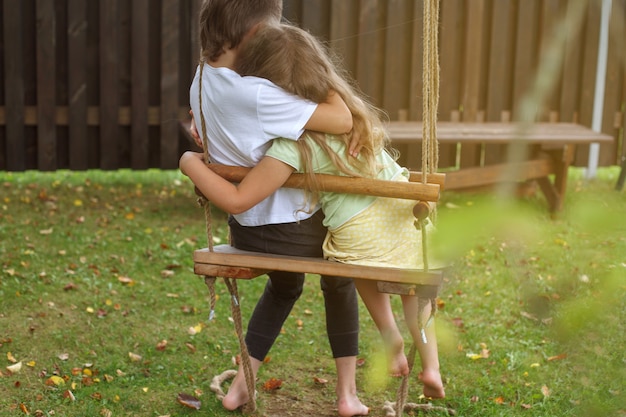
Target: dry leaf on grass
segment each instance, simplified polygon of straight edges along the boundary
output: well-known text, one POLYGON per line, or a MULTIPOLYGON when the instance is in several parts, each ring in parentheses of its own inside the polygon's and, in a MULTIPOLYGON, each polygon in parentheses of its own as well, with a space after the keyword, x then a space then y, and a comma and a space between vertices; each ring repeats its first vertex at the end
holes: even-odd
POLYGON ((201 401, 195 397, 191 395, 183 393, 179 393, 177 397, 177 400, 180 404, 193 409, 199 410, 201 406, 201 401))
POLYGON ((263 389, 266 391, 274 391, 280 389, 282 386, 283 381, 279 379, 273 378, 268 379, 263 385, 263 389))

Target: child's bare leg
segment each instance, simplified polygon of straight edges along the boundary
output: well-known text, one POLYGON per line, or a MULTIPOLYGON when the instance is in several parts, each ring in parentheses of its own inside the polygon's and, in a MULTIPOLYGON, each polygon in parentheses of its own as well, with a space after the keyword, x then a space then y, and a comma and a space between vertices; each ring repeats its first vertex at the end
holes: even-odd
POLYGON ((349 417, 367 415, 369 412, 369 408, 362 404, 357 395, 356 386, 356 356, 335 358, 338 378, 336 388, 338 412, 340 417, 349 417))
MULTIPOLYGON (((230 386, 226 395, 222 401, 223 406, 228 410, 235 410, 247 403, 250 399, 247 387, 245 375, 242 364, 240 364, 238 371, 230 386)), ((256 380, 256 375, 262 364, 262 362, 252 357, 250 357, 252 371, 253 373, 253 379, 256 380)))
POLYGON ((409 374, 408 362, 404 350, 404 340, 395 320, 391 306, 389 295, 378 291, 377 284, 375 281, 363 280, 355 279, 354 281, 360 296, 368 310, 383 339, 388 356, 389 368, 390 373, 395 376, 404 375, 409 374))
MULTIPOLYGON (((437 398, 445 398, 445 393, 441 376, 434 320, 429 326, 424 329, 427 342, 426 344, 422 341, 421 331, 418 320, 419 309, 417 297, 413 296, 402 296, 402 300, 403 304, 406 322, 418 351, 421 362, 422 370, 419 374, 419 378, 424 385, 423 392, 426 397, 437 398)), ((431 310, 430 304, 428 304, 422 313, 425 318, 429 317, 431 310)))

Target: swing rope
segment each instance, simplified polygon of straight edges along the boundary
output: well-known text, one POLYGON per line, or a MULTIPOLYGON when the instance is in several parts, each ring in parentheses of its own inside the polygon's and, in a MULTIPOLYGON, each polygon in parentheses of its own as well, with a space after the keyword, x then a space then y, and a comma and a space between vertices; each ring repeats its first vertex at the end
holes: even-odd
MULTIPOLYGON (((428 174, 436 173, 439 159, 437 136, 437 113, 439 97, 439 65, 438 42, 439 8, 439 0, 423 0, 423 71, 422 75, 423 85, 423 109, 422 156, 422 183, 426 184, 428 180, 428 174)), ((404 375, 398 390, 394 413, 392 415, 402 416, 407 403, 409 380, 414 365, 417 348, 415 342, 411 348, 408 356, 409 370, 408 374, 404 375)), ((436 301, 433 297, 428 301, 431 306, 430 316, 424 325, 422 312, 426 306, 422 298, 418 296, 418 321, 421 332, 422 342, 427 343, 425 329, 430 323, 436 310, 436 301)), ((424 271, 429 272, 427 236, 427 216, 418 216, 416 226, 421 230, 422 242, 422 255, 424 271)), ((436 211, 432 210, 431 217, 436 217, 436 211)))
MULTIPOLYGON (((223 277, 224 281, 231 295, 231 309, 239 344, 243 369, 250 400, 242 407, 243 414, 251 414, 256 411, 255 390, 255 385, 249 353, 245 342, 239 298, 238 289, 236 279, 223 277)), ((202 60, 200 64, 199 83, 199 101, 202 136, 204 159, 207 164, 210 162, 210 156, 208 150, 208 136, 206 130, 206 123, 202 106, 202 90, 204 61, 202 60)), ((207 242, 209 251, 214 251, 212 228, 211 203, 199 192, 198 202, 204 209, 206 224, 207 242)), ((216 277, 212 276, 204 276, 205 282, 209 290, 210 296, 210 310, 209 321, 214 318, 216 301, 217 298, 215 288, 216 277)))

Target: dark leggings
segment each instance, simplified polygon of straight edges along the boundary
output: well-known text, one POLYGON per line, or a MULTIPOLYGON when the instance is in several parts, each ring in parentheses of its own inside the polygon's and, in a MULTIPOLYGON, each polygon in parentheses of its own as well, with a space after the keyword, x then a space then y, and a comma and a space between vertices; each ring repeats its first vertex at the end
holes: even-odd
MULTIPOLYGON (((295 256, 322 257, 322 243, 326 234, 326 229, 322 224, 323 214, 319 211, 310 218, 296 223, 276 224, 250 227, 242 226, 231 216, 229 221, 232 243, 234 247, 244 250, 295 256)), ((263 361, 276 339, 293 306, 302 293, 304 281, 304 273, 285 272, 276 271, 268 274, 269 278, 263 293, 256 306, 250 319, 245 341, 251 356, 258 360, 263 361)), ((327 334, 334 358, 358 355, 358 334, 359 330, 358 307, 358 300, 353 280, 349 278, 322 276, 320 282, 325 301, 327 334)))

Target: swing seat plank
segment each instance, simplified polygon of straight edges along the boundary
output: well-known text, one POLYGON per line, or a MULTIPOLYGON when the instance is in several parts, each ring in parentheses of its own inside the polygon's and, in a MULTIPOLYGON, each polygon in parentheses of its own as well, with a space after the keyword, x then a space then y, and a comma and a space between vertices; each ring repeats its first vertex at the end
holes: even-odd
POLYGON ((316 258, 280 255, 239 250, 229 245, 219 245, 214 247, 212 252, 206 248, 194 251, 194 271, 197 275, 218 276, 228 278, 251 278, 247 276, 240 276, 241 271, 249 274, 251 269, 260 275, 268 271, 305 272, 315 274, 365 279, 393 283, 438 287, 442 282, 443 274, 441 270, 428 271, 381 267, 366 266, 347 264, 316 258))

